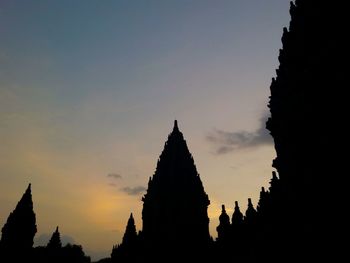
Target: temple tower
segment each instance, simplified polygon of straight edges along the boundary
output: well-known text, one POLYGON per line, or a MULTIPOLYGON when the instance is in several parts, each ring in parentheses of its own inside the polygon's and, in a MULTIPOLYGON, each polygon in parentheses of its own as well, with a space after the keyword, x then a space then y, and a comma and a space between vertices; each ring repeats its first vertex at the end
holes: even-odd
POLYGON ((192 156, 188 149, 186 142, 175 120, 174 127, 170 134, 158 161, 155 173, 149 180, 147 192, 143 198, 143 208, 142 213, 143 225, 142 234, 144 239, 150 248, 158 248, 169 249, 181 246, 184 251, 188 248, 194 249, 195 247, 202 248, 207 245, 210 239, 209 230, 209 220, 207 212, 207 208, 210 202, 207 195, 204 190, 200 177, 198 173, 192 156))

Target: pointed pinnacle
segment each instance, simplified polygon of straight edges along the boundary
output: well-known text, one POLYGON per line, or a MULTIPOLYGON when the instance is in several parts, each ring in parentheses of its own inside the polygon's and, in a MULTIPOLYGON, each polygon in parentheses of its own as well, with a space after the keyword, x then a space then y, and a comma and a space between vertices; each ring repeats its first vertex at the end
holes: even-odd
POLYGON ((222 212, 225 212, 225 205, 222 205, 222 212))
POLYGON ((248 198, 248 206, 253 206, 251 199, 252 198, 248 198))
POLYGON ((25 192, 25 194, 31 194, 31 184, 30 182, 25 192))
POLYGON ((179 130, 178 125, 178 123, 176 119, 174 122, 174 126, 173 130, 179 130))

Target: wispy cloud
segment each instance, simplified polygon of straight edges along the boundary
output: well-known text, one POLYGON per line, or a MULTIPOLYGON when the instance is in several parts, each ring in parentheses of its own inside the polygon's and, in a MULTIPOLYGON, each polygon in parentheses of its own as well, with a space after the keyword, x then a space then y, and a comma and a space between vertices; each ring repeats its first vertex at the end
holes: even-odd
POLYGON ((120 174, 116 173, 110 173, 106 176, 116 179, 122 179, 122 176, 120 174))
POLYGON ((239 149, 250 148, 256 147, 264 145, 272 144, 273 142, 272 138, 265 126, 266 121, 268 117, 265 114, 260 120, 260 125, 257 130, 252 132, 246 131, 230 132, 219 130, 218 129, 212 132, 206 136, 207 140, 214 145, 216 154, 224 154, 232 152, 239 149))
POLYGON ((142 193, 146 190, 146 188, 142 186, 137 186, 135 187, 124 187, 120 189, 122 191, 128 194, 129 195, 138 195, 142 193))

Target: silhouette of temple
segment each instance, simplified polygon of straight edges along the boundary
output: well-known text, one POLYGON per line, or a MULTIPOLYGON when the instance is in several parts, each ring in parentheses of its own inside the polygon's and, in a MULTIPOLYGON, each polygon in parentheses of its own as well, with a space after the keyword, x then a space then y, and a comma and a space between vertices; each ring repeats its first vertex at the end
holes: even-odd
MULTIPOLYGON (((337 216, 332 210, 339 212, 347 206, 344 172, 347 161, 341 153, 349 143, 341 135, 346 130, 344 122, 347 118, 345 114, 346 83, 349 43, 345 36, 347 31, 346 10, 345 1, 334 3, 324 0, 297 0, 290 4, 291 21, 288 29, 283 28, 282 47, 278 56, 280 64, 270 86, 271 94, 269 105, 271 116, 266 125, 274 140, 277 156, 272 165, 278 171, 273 171, 269 189, 261 188, 260 199, 255 210, 250 198, 244 217, 236 201, 231 222, 223 205, 218 228, 218 237, 215 243, 211 243, 211 255, 219 261, 256 262, 266 261, 271 262, 297 262, 305 260, 313 262, 331 258, 333 261, 348 257, 343 255, 346 250, 338 235, 348 228, 344 216, 337 216)), ((149 189, 144 199, 143 228, 144 240, 151 243, 155 240, 168 240, 162 229, 166 229, 166 212, 159 213, 161 206, 150 216, 152 209, 146 207, 158 198, 148 199, 153 191, 167 191, 167 184, 163 182, 162 187, 155 187, 161 179, 155 177, 162 169, 160 158, 155 175, 149 183, 149 189), (150 222, 160 222, 160 226, 157 230, 150 222)), ((175 124, 174 133, 179 131, 175 124)), ((180 243, 187 241, 185 236, 180 243)), ((165 197, 157 193, 160 199, 165 197)), ((175 234, 170 240, 177 238, 175 234)), ((174 196, 179 197, 180 191, 174 196)), ((190 214, 183 216, 188 219, 190 214)), ((167 144, 161 156, 166 150, 167 144)))
MULTIPOLYGON (((317 262, 321 261, 340 262, 346 261, 347 243, 338 237, 347 233, 348 225, 346 214, 347 203, 345 178, 347 161, 342 153, 347 146, 345 122, 349 118, 345 114, 349 42, 345 36, 348 29, 346 1, 307 0, 297 0, 290 5, 291 22, 288 29, 284 27, 276 79, 272 79, 269 107, 272 114, 266 125, 274 140, 277 156, 273 163, 274 169, 269 188, 261 188, 259 201, 255 209, 250 197, 244 216, 236 200, 231 220, 223 204, 217 228, 218 237, 215 243, 210 237, 208 228, 209 222, 207 211, 209 199, 205 192, 191 154, 176 121, 158 161, 155 173, 149 180, 147 191, 143 198, 142 231, 137 233, 133 215, 128 220, 122 243, 113 247, 111 258, 102 262, 209 262, 241 262, 245 263, 266 262, 317 262)), ((62 246, 57 227, 47 246, 32 248, 36 225, 30 185, 2 229, 0 244, 0 262, 26 262, 17 260, 34 257, 34 262, 89 262, 81 247, 76 245, 62 246)))
POLYGON ((33 204, 31 190, 31 185, 30 183, 25 192, 13 211, 9 215, 7 220, 2 229, 2 234, 0 242, 0 262, 3 263, 26 262, 45 263, 61 263, 65 262, 84 263, 90 263, 90 258, 85 255, 81 246, 69 244, 63 247, 61 242, 60 235, 57 226, 46 247, 40 246, 33 248, 34 241, 34 237, 37 231, 36 218, 33 208, 33 204))
POLYGON ((312 260, 321 259, 331 256, 333 261, 338 254, 341 246, 337 233, 342 232, 345 224, 330 211, 333 206, 334 211, 341 210, 346 204, 343 174, 347 169, 343 155, 339 154, 349 143, 340 135, 345 128, 344 119, 348 118, 345 114, 347 77, 349 52, 349 42, 344 35, 348 30, 348 10, 346 6, 346 1, 306 0, 296 0, 290 7, 291 22, 288 29, 284 27, 282 39, 283 49, 280 50, 279 58, 280 64, 276 72, 277 76, 271 81, 271 95, 269 105, 271 116, 267 123, 267 127, 273 137, 277 156, 273 163, 278 172, 279 178, 278 195, 272 187, 271 194, 275 195, 273 208, 274 222, 272 228, 275 239, 284 240, 276 248, 283 254, 292 254, 295 260, 302 256, 312 260))
POLYGON ((152 246, 156 248, 165 244, 172 246, 177 246, 182 243, 186 247, 194 244, 201 246, 207 245, 210 239, 209 232, 209 219, 207 213, 207 208, 210 202, 205 192, 191 154, 175 120, 174 127, 165 144, 164 149, 159 158, 154 176, 149 179, 147 192, 143 198, 143 208, 142 213, 143 227, 142 229, 143 237, 152 246))
POLYGON ((156 261, 162 261, 165 255, 170 260, 185 258, 201 258, 204 252, 208 249, 211 238, 209 234, 209 221, 207 209, 210 202, 208 197, 204 190, 200 177, 198 173, 192 156, 188 149, 186 142, 175 119, 173 130, 169 135, 166 143, 157 163, 156 171, 153 176, 149 179, 147 192, 142 199, 143 203, 142 218, 143 224, 142 229, 137 237, 132 216, 129 219, 122 244, 113 248, 112 255, 112 259, 115 263, 121 258, 129 260, 136 260, 135 255, 135 251, 141 252, 144 259, 156 261), (132 236, 133 240, 132 245, 128 245, 127 237, 132 236), (129 257, 125 258, 126 253, 129 257))
POLYGON ((225 205, 222 205, 222 211, 220 216, 219 217, 219 224, 216 229, 218 234, 217 242, 218 240, 218 242, 227 243, 227 242, 231 235, 231 231, 230 218, 228 214, 226 212, 225 205))
MULTIPOLYGON (((345 117, 346 79, 348 69, 349 43, 344 34, 348 29, 346 1, 333 2, 322 0, 297 0, 290 4, 291 21, 288 29, 283 28, 282 45, 279 55, 280 66, 276 71, 277 77, 272 79, 269 105, 271 116, 266 125, 274 140, 277 156, 273 162, 273 167, 277 169, 273 174, 268 191, 262 188, 258 205, 256 211, 250 202, 239 234, 243 236, 238 249, 233 249, 238 246, 233 242, 236 236, 234 231, 224 244, 217 242, 217 250, 223 253, 228 250, 225 247, 231 247, 235 253, 243 251, 238 259, 247 262, 297 262, 304 261, 317 262, 329 259, 333 262, 339 262, 348 257, 345 253, 345 245, 338 236, 348 227, 344 217, 330 211, 340 211, 347 206, 345 194, 344 171, 346 171, 344 155, 339 154, 349 143, 340 136, 345 129, 345 117)), ((225 259, 230 258, 226 253, 225 259)))
POLYGON ((62 245, 59 231, 58 226, 57 226, 55 231, 53 233, 47 245, 47 248, 53 250, 62 248, 62 245))
POLYGON ((4 258, 8 258, 14 256, 16 260, 21 258, 19 257, 29 257, 30 255, 34 237, 37 231, 35 214, 33 210, 33 206, 31 190, 31 183, 29 185, 13 212, 9 216, 5 224, 2 229, 2 234, 0 242, 0 252, 4 258), (17 251, 21 251, 21 253, 17 253, 17 251))
POLYGON ((141 249, 140 238, 137 233, 135 223, 133 216, 132 212, 128 220, 124 235, 122 239, 122 243, 118 245, 113 247, 111 255, 111 259, 115 262, 135 262, 141 260, 142 260, 143 255, 144 253, 145 252, 141 253, 141 249))

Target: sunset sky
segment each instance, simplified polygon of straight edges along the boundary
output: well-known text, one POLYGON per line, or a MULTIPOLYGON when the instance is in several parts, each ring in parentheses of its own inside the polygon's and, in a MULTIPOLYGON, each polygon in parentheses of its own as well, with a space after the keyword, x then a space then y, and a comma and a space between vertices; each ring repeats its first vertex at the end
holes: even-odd
POLYGON ((211 203, 209 210, 211 236, 215 237, 221 205, 225 203, 230 215, 237 199, 245 212, 248 196, 256 206, 261 186, 268 187, 272 169, 271 164, 275 154, 271 139, 265 129, 270 82, 278 65, 278 54, 281 44, 282 27, 289 25, 289 0, 123 0, 107 1, 35 0, 25 1, 1 0, 0 6, 0 228, 4 224, 28 185, 32 182, 32 192, 37 222, 36 245, 45 244, 57 225, 65 240, 82 245, 85 252, 94 259, 109 256, 113 245, 120 242, 129 216, 133 211, 138 231, 142 228, 141 214, 142 204, 141 199, 149 178, 154 173, 157 161, 176 118, 184 135, 211 203))

